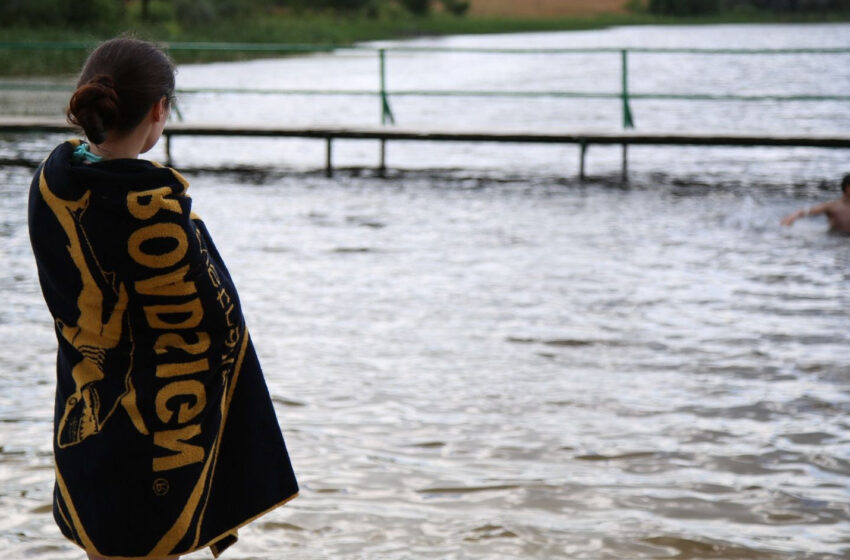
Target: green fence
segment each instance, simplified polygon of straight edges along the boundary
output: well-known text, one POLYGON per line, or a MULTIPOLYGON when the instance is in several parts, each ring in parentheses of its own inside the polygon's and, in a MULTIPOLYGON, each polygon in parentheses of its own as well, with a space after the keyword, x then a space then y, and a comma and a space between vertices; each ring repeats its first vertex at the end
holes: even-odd
MULTIPOLYGON (((220 93, 282 95, 347 96, 374 96, 377 101, 381 124, 395 123, 391 102, 391 98, 406 97, 538 98, 608 99, 619 101, 622 128, 634 128, 635 124, 631 101, 636 100, 775 102, 850 102, 850 95, 785 95, 781 94, 759 95, 741 95, 704 93, 672 94, 661 92, 632 93, 629 88, 630 79, 629 66, 630 57, 637 55, 680 54, 749 56, 758 55, 780 56, 797 55, 823 55, 850 54, 850 48, 748 49, 613 48, 578 48, 522 49, 431 47, 402 46, 388 47, 278 44, 266 43, 173 43, 165 46, 171 52, 241 53, 251 55, 289 55, 320 52, 354 52, 376 57, 376 88, 371 90, 339 89, 330 90, 316 89, 217 88, 181 88, 177 94, 220 93), (390 70, 387 60, 388 53, 466 53, 500 55, 528 55, 607 54, 618 57, 621 77, 619 91, 597 92, 559 91, 415 90, 390 90, 387 85, 390 70)), ((90 50, 94 44, 77 42, 0 42, 0 48, 23 51, 46 50, 90 50)), ((0 81, 0 90, 64 91, 69 89, 69 85, 18 81, 0 81)))

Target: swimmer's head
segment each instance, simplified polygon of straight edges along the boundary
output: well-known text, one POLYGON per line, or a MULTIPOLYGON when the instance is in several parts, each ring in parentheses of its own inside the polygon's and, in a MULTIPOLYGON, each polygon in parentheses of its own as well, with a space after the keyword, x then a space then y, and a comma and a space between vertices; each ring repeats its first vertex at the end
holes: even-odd
POLYGON ((850 190, 850 174, 846 174, 843 178, 841 182, 841 186, 842 192, 846 194, 848 190, 849 188, 850 190))

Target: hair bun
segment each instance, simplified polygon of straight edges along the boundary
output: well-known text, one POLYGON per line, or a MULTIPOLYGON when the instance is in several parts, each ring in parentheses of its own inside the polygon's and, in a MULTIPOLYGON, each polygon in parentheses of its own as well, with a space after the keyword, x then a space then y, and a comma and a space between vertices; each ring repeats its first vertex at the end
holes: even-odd
POLYGON ((173 62, 153 44, 128 37, 119 37, 100 44, 89 56, 79 76, 76 90, 72 97, 66 114, 70 123, 81 127, 91 142, 99 144, 114 134, 120 136, 133 130, 140 125, 155 104, 164 98, 169 101, 173 95, 175 86, 173 62))
POLYGON ((71 98, 67 114, 69 122, 83 129, 87 138, 94 144, 101 144, 106 138, 106 131, 111 128, 113 124, 117 122, 120 116, 119 97, 116 91, 113 79, 107 75, 101 74, 93 77, 84 84, 80 85, 71 98))

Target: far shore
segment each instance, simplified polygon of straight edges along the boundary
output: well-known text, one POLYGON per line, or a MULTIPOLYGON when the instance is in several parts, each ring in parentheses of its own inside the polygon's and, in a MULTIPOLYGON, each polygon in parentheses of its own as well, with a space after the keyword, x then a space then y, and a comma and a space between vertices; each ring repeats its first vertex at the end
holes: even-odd
POLYGON ((471 7, 470 12, 472 16, 521 17, 547 18, 556 17, 583 17, 602 14, 628 13, 625 0, 539 0, 519 2, 515 0, 470 0, 471 7))
MULTIPOLYGON (((242 19, 219 20, 200 26, 183 28, 171 22, 156 24, 128 20, 94 29, 62 27, 0 27, 4 40, 0 47, 0 76, 31 76, 72 75, 77 72, 87 54, 80 44, 88 46, 110 37, 128 32, 148 40, 166 44, 170 42, 269 43, 322 47, 351 45, 359 42, 429 36, 583 30, 630 25, 689 25, 735 23, 797 23, 850 22, 850 12, 806 14, 731 13, 702 17, 662 17, 644 13, 632 13, 616 7, 615 0, 601 0, 597 2, 577 1, 572 3, 572 16, 546 8, 557 3, 544 1, 532 3, 548 15, 527 15, 531 8, 517 8, 518 3, 505 0, 474 0, 470 16, 460 17, 438 12, 424 17, 405 16, 389 19, 333 14, 303 14, 298 16, 282 13, 242 19), (517 16, 489 15, 503 12, 513 6, 517 16), (39 43, 43 48, 16 48, 39 43)), ((233 51, 179 51, 171 54, 178 63, 184 63, 257 58, 255 54, 233 51)))

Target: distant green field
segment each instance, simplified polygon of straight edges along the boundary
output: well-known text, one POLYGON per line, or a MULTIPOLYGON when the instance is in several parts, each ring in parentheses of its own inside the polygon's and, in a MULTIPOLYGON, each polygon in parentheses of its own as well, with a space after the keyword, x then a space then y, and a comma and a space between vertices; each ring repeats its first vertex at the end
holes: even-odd
MULTIPOLYGON (((644 13, 617 13, 585 17, 528 19, 524 18, 458 17, 439 13, 424 17, 404 16, 374 19, 363 16, 347 17, 331 15, 309 14, 296 17, 281 14, 232 20, 219 20, 204 26, 182 28, 173 22, 150 24, 132 22, 78 31, 68 28, 0 28, 0 75, 15 76, 39 76, 77 73, 85 58, 86 48, 57 48, 17 49, 14 45, 24 43, 80 42, 90 45, 119 34, 129 32, 143 38, 159 42, 235 42, 341 46, 371 40, 446 35, 594 29, 622 25, 799 22, 850 21, 850 13, 777 15, 760 13, 732 14, 695 18, 660 17, 644 13)), ((257 54, 241 52, 180 51, 173 54, 178 63, 249 58, 257 54)))

